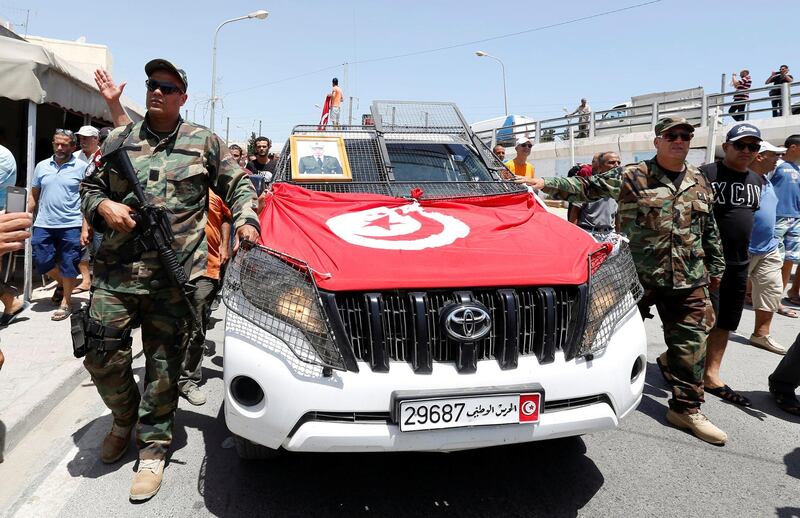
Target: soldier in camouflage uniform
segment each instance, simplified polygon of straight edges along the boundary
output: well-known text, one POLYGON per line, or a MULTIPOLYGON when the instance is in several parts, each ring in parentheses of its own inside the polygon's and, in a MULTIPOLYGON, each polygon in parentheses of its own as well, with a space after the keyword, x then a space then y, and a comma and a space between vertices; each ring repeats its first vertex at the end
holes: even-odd
MULTIPOLYGON (((90 317, 112 332, 141 325, 145 359, 144 391, 140 394, 131 369, 130 347, 106 352, 89 349, 84 362, 101 396, 115 418, 112 429, 103 442, 100 458, 107 463, 118 461, 128 448, 132 428, 135 423, 140 463, 129 494, 132 500, 144 500, 154 495, 160 488, 166 454, 172 439, 173 418, 178 399, 177 383, 184 354, 185 336, 192 324, 189 309, 182 291, 170 282, 155 251, 135 252, 136 222, 130 217, 139 203, 127 181, 109 163, 87 175, 81 187, 83 214, 93 225, 104 224, 108 229, 96 257, 90 317)), ((232 158, 223 142, 208 129, 183 121, 179 110, 186 100, 187 75, 165 59, 157 59, 147 63, 147 114, 143 122, 114 130, 103 146, 103 155, 123 144, 134 149, 127 151, 149 203, 166 209, 175 240, 172 246, 192 281, 206 273, 207 246, 205 236, 208 189, 217 193, 231 209, 237 237, 257 242, 259 234, 255 192, 246 174, 232 158)))
POLYGON ((621 232, 627 235, 639 278, 646 291, 638 307, 645 318, 650 317, 649 308, 655 304, 662 322, 667 351, 656 360, 673 390, 666 419, 677 427, 690 430, 701 439, 716 444, 724 444, 728 436, 698 411, 703 400, 703 379, 706 338, 714 323, 714 315, 709 297, 709 287, 717 287, 725 266, 718 230, 712 213, 713 187, 695 167, 685 162, 694 128, 684 119, 666 118, 657 123, 654 142, 657 152, 653 159, 614 169, 604 174, 588 177, 532 179, 518 178, 516 182, 528 184, 543 190, 555 198, 573 201, 591 201, 611 197, 618 201, 621 232))

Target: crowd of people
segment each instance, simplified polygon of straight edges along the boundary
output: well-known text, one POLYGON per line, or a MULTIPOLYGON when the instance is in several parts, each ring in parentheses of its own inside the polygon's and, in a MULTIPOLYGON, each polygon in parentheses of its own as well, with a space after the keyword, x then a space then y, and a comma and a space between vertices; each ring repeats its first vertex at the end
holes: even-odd
MULTIPOLYGON (((131 500, 147 500, 160 489, 179 395, 196 405, 204 404, 201 367, 210 308, 220 286, 226 262, 243 240, 258 242, 260 232, 255 178, 272 179, 279 156, 271 153, 271 139, 256 137, 252 156, 236 144, 228 147, 207 128, 182 120, 179 113, 187 98, 187 73, 166 59, 146 63, 147 113, 144 120, 133 124, 119 102, 123 88, 101 69, 94 77, 114 119, 114 128, 81 127, 77 132, 58 128, 52 136, 52 156, 36 164, 26 213, 0 213, 0 255, 20 250, 30 237, 36 270, 55 280, 53 320, 64 320, 74 311, 71 295, 90 289, 85 366, 113 418, 112 428, 102 442, 101 461, 113 464, 125 454, 135 433, 140 459, 130 492, 131 500), (103 160, 124 145, 150 203, 168 207, 165 216, 175 236, 175 250, 189 280, 185 291, 171 280, 155 250, 143 248, 136 239, 138 201, 130 199, 130 183, 118 181, 114 162, 103 160), (140 325, 148 372, 141 393, 131 371, 130 329, 140 325), (196 168, 197 174, 179 176, 187 168, 196 168)), ((789 352, 769 334, 774 313, 797 319, 797 312, 782 302, 787 287, 789 304, 798 305, 800 282, 787 286, 800 255, 800 135, 790 135, 780 147, 765 141, 756 125, 741 123, 727 132, 723 160, 697 168, 685 161, 695 129, 686 119, 665 118, 655 126, 654 159, 622 167, 620 155, 612 150, 595 154, 590 164, 578 164, 567 177, 540 179, 529 159, 534 142, 522 136, 515 143, 516 157, 503 163, 518 181, 573 203, 567 218, 589 232, 603 234, 616 229, 627 236, 645 293, 638 308, 645 319, 654 305, 662 321, 667 349, 656 361, 672 390, 667 421, 713 444, 724 444, 729 437, 699 411, 706 392, 745 407, 752 403, 721 380, 720 369, 730 332, 737 329, 747 300, 757 315, 750 344, 785 357, 767 382, 779 407, 800 416, 800 403, 793 392, 800 383, 800 334, 789 352)), ((4 312, 0 324, 8 325, 25 307, 0 284, 4 312)), ((0 185, 16 182, 14 158, 0 145, 0 185)), ((584 99, 576 113, 585 118, 591 111, 584 99)), ((494 150, 501 162, 505 157, 505 147, 494 150)), ((750 84, 745 70, 739 84, 750 84)))
MULTIPOLYGON (((706 392, 743 407, 753 403, 728 385, 721 379, 720 368, 731 332, 738 328, 746 301, 753 306, 756 318, 749 344, 785 357, 769 379, 769 387, 779 408, 800 416, 800 404, 794 392, 800 382, 800 334, 789 352, 769 334, 774 313, 797 319, 797 311, 783 304, 799 305, 797 275, 791 287, 787 284, 800 259, 800 135, 789 135, 780 147, 765 141, 756 125, 741 123, 730 129, 723 144, 723 159, 697 168, 685 161, 695 129, 685 118, 664 118, 656 125, 654 143, 657 152, 653 159, 621 167, 617 152, 596 153, 591 164, 577 164, 566 177, 539 178, 516 162, 508 168, 517 175, 515 181, 537 188, 554 198, 570 201, 569 220, 598 235, 616 229, 627 236, 644 292, 638 307, 644 319, 652 317, 650 309, 654 304, 662 321, 667 350, 655 360, 665 380, 673 387, 666 420, 708 442, 723 445, 729 436, 699 411, 706 392)), ((530 154, 529 140, 519 137, 515 151, 526 159, 530 154)))

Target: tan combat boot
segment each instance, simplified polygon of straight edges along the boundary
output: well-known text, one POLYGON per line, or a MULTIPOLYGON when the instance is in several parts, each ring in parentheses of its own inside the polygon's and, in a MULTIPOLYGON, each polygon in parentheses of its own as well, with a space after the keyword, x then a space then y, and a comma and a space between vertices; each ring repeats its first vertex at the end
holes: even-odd
POLYGON ((137 472, 132 483, 130 491, 130 501, 143 501, 152 497, 158 492, 161 487, 165 462, 163 458, 144 459, 140 458, 137 472))
POLYGON ((101 448, 101 459, 103 463, 110 464, 115 462, 121 458, 127 451, 130 443, 130 438, 132 426, 126 427, 122 427, 114 423, 111 430, 104 439, 101 448))
POLYGON ((676 427, 689 430, 697 437, 712 444, 719 445, 724 445, 727 439, 727 434, 710 422, 706 416, 700 412, 694 413, 680 413, 673 410, 669 409, 666 416, 668 421, 676 427))

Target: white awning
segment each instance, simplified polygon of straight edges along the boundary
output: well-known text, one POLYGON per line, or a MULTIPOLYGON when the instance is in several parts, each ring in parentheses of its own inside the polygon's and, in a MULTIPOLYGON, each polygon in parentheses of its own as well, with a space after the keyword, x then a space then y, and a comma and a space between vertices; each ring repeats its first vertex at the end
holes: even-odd
MULTIPOLYGON (((13 100, 30 100, 37 104, 52 103, 66 109, 100 119, 111 121, 111 116, 104 100, 97 90, 93 77, 41 46, 28 42, 0 36, 0 96, 13 100)), ((144 110, 123 96, 122 103, 132 120, 139 121, 144 117, 144 110)))

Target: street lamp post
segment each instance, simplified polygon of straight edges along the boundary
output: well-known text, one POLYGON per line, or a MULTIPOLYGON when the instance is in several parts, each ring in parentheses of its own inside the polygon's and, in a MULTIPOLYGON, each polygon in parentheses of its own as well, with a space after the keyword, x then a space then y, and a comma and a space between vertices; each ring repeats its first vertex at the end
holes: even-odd
POLYGON ((217 100, 216 93, 216 61, 217 39, 220 29, 226 24, 245 19, 258 19, 262 20, 267 18, 269 14, 266 10, 258 10, 243 16, 230 19, 223 22, 216 29, 213 42, 212 59, 212 72, 211 95, 211 115, 210 128, 212 132, 214 131, 215 115, 215 105, 217 100))
POLYGON ((481 50, 475 52, 476 56, 481 57, 489 57, 499 62, 501 66, 503 82, 504 100, 505 115, 508 116, 507 92, 506 83, 506 74, 504 64, 500 59, 481 50))

